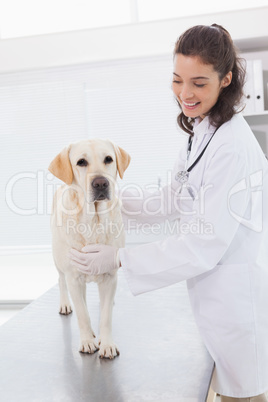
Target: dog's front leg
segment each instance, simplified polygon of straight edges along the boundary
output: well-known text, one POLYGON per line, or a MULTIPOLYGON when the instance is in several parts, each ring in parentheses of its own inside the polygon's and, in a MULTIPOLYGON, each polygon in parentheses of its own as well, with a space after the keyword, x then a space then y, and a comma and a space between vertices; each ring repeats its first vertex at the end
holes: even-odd
POLYGON ((71 275, 66 275, 67 282, 69 291, 74 305, 79 324, 81 344, 80 345, 79 351, 85 353, 89 353, 91 354, 95 352, 99 349, 96 343, 95 339, 95 335, 92 329, 90 319, 87 308, 85 296, 86 290, 86 283, 80 278, 75 278, 71 275))
POLYGON ((66 282, 64 273, 58 270, 59 274, 59 279, 60 299, 60 306, 59 313, 63 315, 67 315, 72 313, 72 308, 69 299, 69 297, 66 282))
POLYGON ((112 313, 117 283, 117 274, 113 275, 104 275, 102 281, 98 283, 99 292, 100 300, 101 313, 100 322, 100 329, 99 348, 100 346, 99 354, 101 358, 108 358, 112 359, 118 355, 119 355, 119 351, 113 340, 112 335, 112 313))

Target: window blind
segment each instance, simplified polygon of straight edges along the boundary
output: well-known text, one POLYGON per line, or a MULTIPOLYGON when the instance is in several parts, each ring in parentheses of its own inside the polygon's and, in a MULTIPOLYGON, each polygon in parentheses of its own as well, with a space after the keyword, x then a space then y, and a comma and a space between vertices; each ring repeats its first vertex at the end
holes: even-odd
POLYGON ((179 132, 176 122, 178 107, 171 92, 172 72, 172 59, 168 56, 161 56, 135 59, 113 61, 0 75, 0 134, 2 146, 0 182, 7 199, 1 198, 1 217, 2 229, 0 239, 2 247, 30 247, 43 246, 51 243, 49 223, 53 193, 59 183, 47 170, 49 163, 62 148, 72 142, 87 138, 109 138, 130 153, 132 160, 121 185, 133 183, 143 186, 150 185, 164 184, 167 179, 167 170, 171 169, 180 149, 186 142, 186 136, 179 132))

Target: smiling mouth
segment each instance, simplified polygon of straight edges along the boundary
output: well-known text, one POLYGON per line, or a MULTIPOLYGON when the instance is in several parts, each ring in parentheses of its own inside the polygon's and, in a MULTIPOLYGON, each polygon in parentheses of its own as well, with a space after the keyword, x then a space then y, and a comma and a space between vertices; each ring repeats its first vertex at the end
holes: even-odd
POLYGON ((184 101, 182 101, 183 105, 187 108, 193 108, 200 104, 200 102, 190 103, 188 103, 184 101))

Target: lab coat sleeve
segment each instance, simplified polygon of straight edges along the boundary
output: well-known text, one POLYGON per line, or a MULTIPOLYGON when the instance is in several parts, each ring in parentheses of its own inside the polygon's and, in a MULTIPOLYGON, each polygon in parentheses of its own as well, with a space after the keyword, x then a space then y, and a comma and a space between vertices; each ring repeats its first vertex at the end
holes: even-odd
POLYGON ((238 216, 244 216, 249 200, 249 191, 248 186, 244 187, 244 182, 248 183, 248 176, 245 162, 241 158, 238 153, 231 152, 227 146, 222 145, 208 163, 202 181, 202 189, 207 188, 203 197, 200 190, 197 198, 193 204, 193 214, 191 220, 187 216, 187 221, 181 220, 181 224, 189 224, 189 232, 168 237, 164 240, 130 248, 120 249, 119 253, 122 266, 127 278, 130 289, 134 295, 158 289, 197 276, 214 268, 220 261, 231 242, 241 222, 238 216), (191 230, 200 220, 210 225, 211 230, 206 232, 191 230))
POLYGON ((161 223, 167 219, 172 220, 179 218, 179 209, 177 201, 177 196, 179 189, 179 184, 173 180, 173 183, 169 184, 158 190, 151 192, 142 188, 137 188, 133 190, 125 189, 121 192, 120 197, 122 204, 121 211, 125 226, 127 227, 128 219, 131 219, 131 223, 135 222, 137 223, 146 223, 150 224, 161 223))
MULTIPOLYGON (((166 220, 172 221, 180 217, 180 212, 178 202, 178 193, 180 190, 181 184, 174 179, 177 171, 184 169, 186 158, 186 142, 189 142, 184 139, 179 152, 178 157, 174 164, 170 177, 170 184, 168 184, 159 189, 157 186, 150 185, 145 188, 140 187, 139 185, 128 185, 120 190, 119 194, 122 204, 121 212, 125 226, 127 227, 128 220, 131 220, 131 225, 133 228, 133 223, 144 223, 149 224, 162 223, 166 220)), ((170 175, 167 171, 167 177, 170 175)))

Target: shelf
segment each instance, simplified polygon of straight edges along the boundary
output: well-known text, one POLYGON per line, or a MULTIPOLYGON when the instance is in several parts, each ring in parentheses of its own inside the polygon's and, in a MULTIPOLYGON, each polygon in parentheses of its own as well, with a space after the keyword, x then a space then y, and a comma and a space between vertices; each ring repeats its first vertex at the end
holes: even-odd
POLYGON ((266 110, 261 113, 256 113, 243 115, 245 118, 250 117, 255 117, 268 116, 268 111, 266 110))

